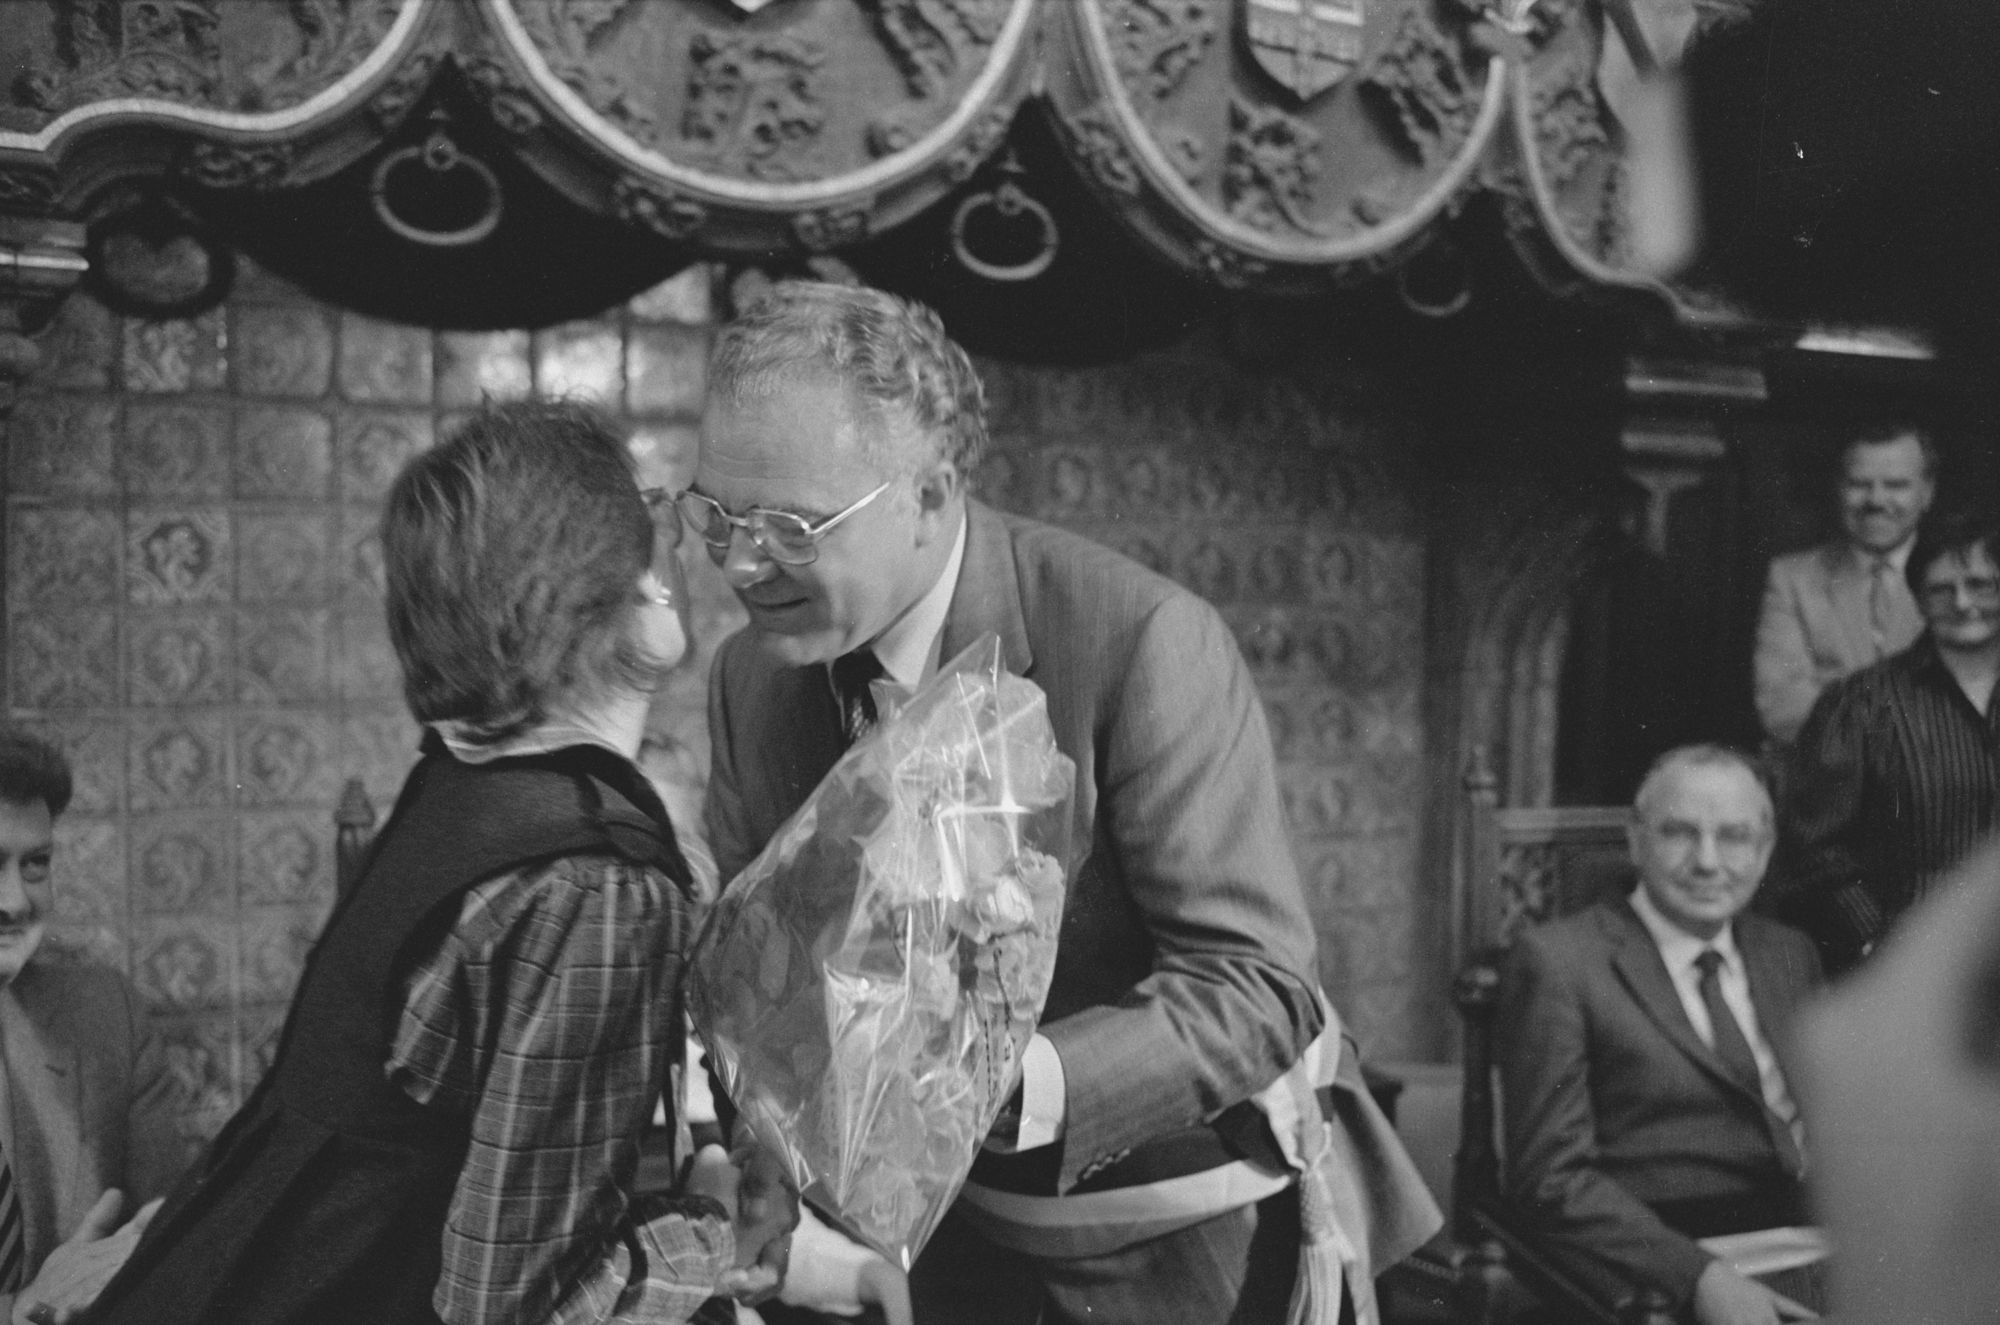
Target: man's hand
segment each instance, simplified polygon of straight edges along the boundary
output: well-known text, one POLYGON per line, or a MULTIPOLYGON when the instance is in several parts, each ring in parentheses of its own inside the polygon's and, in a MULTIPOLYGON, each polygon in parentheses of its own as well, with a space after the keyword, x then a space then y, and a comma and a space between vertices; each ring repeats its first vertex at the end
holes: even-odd
POLYGON ((752 1142, 729 1154, 717 1146, 704 1146, 692 1163, 686 1188, 692 1193, 711 1196, 731 1212, 736 1244, 736 1265, 717 1290, 743 1302, 763 1301, 774 1293, 783 1277, 789 1249, 789 1235, 798 1222, 798 1200, 778 1159, 752 1142))
POLYGON ((15 1298, 13 1325, 63 1325, 81 1318, 126 1259, 162 1202, 157 1198, 144 1206, 122 1228, 116 1224, 125 1200, 122 1191, 109 1188, 85 1216, 72 1237, 51 1252, 34 1278, 15 1298))
POLYGON ((907 1279, 902 1272, 875 1252, 852 1241, 820 1221, 809 1210, 804 1212, 794 1236, 794 1254, 780 1294, 782 1302, 824 1314, 848 1316, 858 1314, 866 1304, 879 1305, 887 1325, 911 1325, 912 1315, 907 1279))
POLYGON ((1798 1303, 1742 1275, 1719 1260, 1710 1262, 1699 1278, 1694 1293, 1695 1314, 1700 1325, 1778 1325, 1782 1322, 1814 1320, 1815 1313, 1798 1303))

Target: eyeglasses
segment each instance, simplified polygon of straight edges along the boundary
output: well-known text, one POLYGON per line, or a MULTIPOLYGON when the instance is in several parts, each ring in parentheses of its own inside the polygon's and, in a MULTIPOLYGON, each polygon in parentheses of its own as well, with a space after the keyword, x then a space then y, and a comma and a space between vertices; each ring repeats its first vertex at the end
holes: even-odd
POLYGON ((681 608, 687 601, 684 572, 677 552, 684 538, 683 523, 672 493, 661 487, 641 489, 641 496, 652 522, 654 535, 649 569, 658 588, 652 600, 662 606, 681 608))
POLYGON ((815 524, 792 512, 755 508, 740 516, 732 514, 713 499, 689 488, 673 499, 681 518, 699 532, 713 561, 719 565, 725 560, 737 529, 744 529, 756 547, 772 560, 787 565, 810 565, 819 556, 819 544, 832 530, 888 490, 894 480, 885 481, 845 509, 815 524))
POLYGON ((1938 610, 1948 610, 1954 606, 1961 591, 1975 605, 1986 607, 2000 606, 2000 579, 1982 577, 1970 577, 1944 583, 1924 585, 1920 596, 1925 606, 1938 610))

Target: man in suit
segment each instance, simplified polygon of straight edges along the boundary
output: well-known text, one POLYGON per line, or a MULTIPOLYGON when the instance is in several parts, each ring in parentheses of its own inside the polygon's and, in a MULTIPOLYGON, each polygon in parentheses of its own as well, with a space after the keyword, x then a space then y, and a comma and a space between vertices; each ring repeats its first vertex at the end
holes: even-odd
POLYGON ((68 805, 72 787, 69 765, 57 747, 19 728, 0 724, 0 987, 0 1062, 6 1085, 0 1092, 0 1311, 9 1320, 51 1325, 74 1318, 119 1265, 186 1156, 173 1128, 171 1082, 138 996, 124 976, 97 962, 54 958, 41 945, 53 894, 54 821, 68 805), (128 1200, 139 1212, 120 1224, 128 1200))
POLYGON ((1843 676, 1908 647, 1922 629, 1922 620, 1905 581, 1905 566, 1917 525, 1932 503, 1937 456, 1933 442, 1923 431, 1902 425, 1859 435, 1844 451, 1838 493, 1843 536, 1828 543, 1774 559, 1769 568, 1754 654, 1755 704, 1766 732, 1781 745, 1795 740, 1820 692, 1843 676))
POLYGON ((1313 931, 1285 834, 1267 728, 1246 665, 1220 616, 1198 597, 1100 546, 969 500, 966 481, 986 441, 981 387, 968 359, 929 311, 872 290, 786 283, 720 333, 696 479, 680 505, 751 618, 719 652, 711 679, 708 829, 723 879, 734 877, 811 791, 874 712, 870 679, 911 688, 987 632, 1000 637, 1006 667, 1043 688, 1058 746, 1077 763, 1076 832, 1091 852, 1067 897, 1054 979, 1015 1102, 975 1165, 968 1188, 913 1268, 919 1319, 987 1322, 1283 1321, 1301 1263, 1301 1217, 1295 1169, 1335 1185, 1350 1250, 1325 1297, 1330 1325, 1344 1286, 1355 1312, 1369 1312, 1366 1215, 1388 1219, 1375 1252, 1398 1258, 1437 1227, 1436 1211, 1359 1088, 1353 1055, 1333 1033, 1324 1044, 1335 1108, 1361 1118, 1337 1134, 1391 1158, 1362 1172, 1325 1163, 1289 1164, 1291 1129, 1273 1126, 1251 1097, 1297 1079, 1331 1012, 1317 994, 1313 931), (1208 1193, 1190 1212, 1164 1209, 1157 1185, 1173 1179, 1208 1193), (1135 1213, 1121 1231, 1094 1213, 1109 1200, 1135 1213))
POLYGON ((1565 1269, 1609 1301, 1635 1286, 1664 1291, 1679 1316, 1706 1325, 1766 1325, 1811 1314, 1705 1252, 1697 1238, 1805 1223, 1802 1185, 1805 1136, 1780 1054, 1795 1011, 1820 977, 1817 954, 1806 937, 1745 911, 1768 865, 1775 833, 1771 800, 1758 774, 1742 756, 1719 746, 1672 750, 1654 765, 1637 794, 1628 838, 1639 879, 1633 892, 1524 933, 1511 950, 1503 976, 1498 1045, 1507 1159, 1506 1190, 1534 1237, 1565 1269))

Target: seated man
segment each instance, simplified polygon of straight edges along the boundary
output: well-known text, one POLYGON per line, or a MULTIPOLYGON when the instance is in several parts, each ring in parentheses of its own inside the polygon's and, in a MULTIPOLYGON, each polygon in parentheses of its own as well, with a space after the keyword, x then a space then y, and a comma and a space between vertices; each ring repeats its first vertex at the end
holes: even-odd
POLYGON ((1721 747, 1697 746, 1673 750, 1655 763, 1636 795, 1629 839, 1640 882, 1632 892, 1523 934, 1508 956, 1497 1023, 1507 1166, 1505 1187, 1531 1234, 1570 1274, 1609 1302, 1640 1286, 1663 1291, 1679 1317, 1708 1325, 1764 1325, 1811 1314, 1704 1251, 1696 1239, 1802 1223, 1803 1131, 1775 1046, 1782 1044, 1794 1010, 1820 977, 1817 956, 1806 937, 1743 910, 1759 886, 1775 841, 1772 803, 1756 771, 1741 755, 1721 747))
POLYGON ((1928 436, 1915 428, 1897 426, 1858 435, 1844 450, 1838 493, 1843 536, 1819 546, 1776 558, 1770 565, 1759 623, 1754 660, 1756 708, 1768 734, 1779 743, 1794 741, 1820 692, 1835 681, 1910 645, 1923 625, 1903 578, 1917 524, 1932 500, 1937 451, 1928 436))
POLYGON ((1909 578, 1927 629, 1910 648, 1841 682, 1822 696, 1797 745, 1786 795, 1786 824, 1798 859, 1785 873, 1785 895, 1767 898, 1771 910, 1818 938, 1828 969, 1840 970, 1871 950, 1903 912, 1918 901, 2000 821, 2000 747, 1991 700, 2000 668, 2000 522, 1962 511, 1926 523, 1909 558, 1909 578))
POLYGON ((74 955, 60 961, 40 946, 53 893, 54 821, 69 804, 73 782, 67 760, 55 746, 19 728, 0 723, 0 1063, 6 1085, 0 1101, 0 1319, 58 1322, 91 1299, 142 1229, 154 1206, 148 1205, 121 1228, 122 1207, 150 1201, 172 1181, 185 1157, 173 1126, 170 1077, 136 992, 121 973, 74 955))

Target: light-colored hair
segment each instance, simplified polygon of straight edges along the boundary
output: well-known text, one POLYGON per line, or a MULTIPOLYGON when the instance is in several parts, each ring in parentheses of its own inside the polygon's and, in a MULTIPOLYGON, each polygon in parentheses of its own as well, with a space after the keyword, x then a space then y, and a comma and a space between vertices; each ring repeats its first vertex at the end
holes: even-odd
MULTIPOLYGON (((874 289, 818 282, 790 281, 778 283, 719 331, 711 357, 707 386, 712 398, 733 404, 768 394, 788 383, 831 376, 848 394, 858 414, 912 424, 964 477, 974 472, 988 444, 982 384, 966 352, 949 337, 936 313, 924 306, 874 289)), ((906 458, 882 452, 889 440, 871 429, 863 437, 864 452, 872 462, 887 465, 906 458)))
POLYGON ((1710 767, 1731 767, 1743 771, 1759 790, 1762 801, 1762 818, 1767 829, 1775 826, 1774 805, 1766 772, 1755 758, 1730 746, 1713 743, 1703 743, 1677 747, 1662 754, 1650 765, 1633 798, 1634 821, 1644 823, 1648 805, 1668 776, 1688 769, 1710 767))

